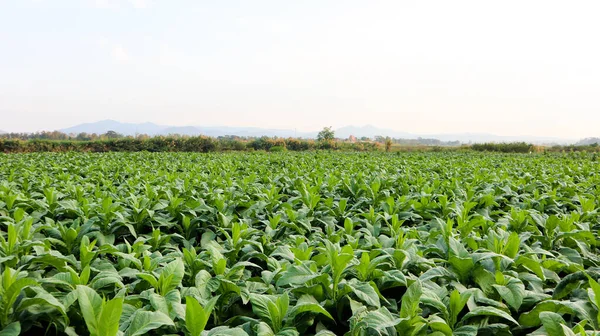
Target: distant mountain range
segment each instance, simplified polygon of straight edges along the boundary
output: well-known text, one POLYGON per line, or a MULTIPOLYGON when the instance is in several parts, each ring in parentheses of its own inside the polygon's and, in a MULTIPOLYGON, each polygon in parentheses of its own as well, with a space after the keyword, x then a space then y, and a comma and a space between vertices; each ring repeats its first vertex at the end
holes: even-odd
MULTIPOLYGON (((311 132, 299 132, 289 129, 270 129, 251 127, 235 127, 173 126, 159 125, 152 123, 124 123, 112 120, 105 120, 96 122, 82 124, 60 130, 60 131, 68 134, 89 133, 101 134, 111 130, 124 135, 146 134, 151 135, 167 135, 171 134, 190 135, 205 135, 215 137, 229 135, 252 137, 268 136, 273 137, 287 137, 316 138, 319 131, 311 132)), ((358 138, 364 137, 373 138, 377 136, 388 136, 393 138, 414 139, 420 138, 435 139, 443 141, 458 141, 462 143, 495 142, 505 142, 524 141, 539 144, 568 144, 575 143, 577 140, 551 137, 517 136, 502 136, 484 133, 429 134, 416 134, 388 129, 380 128, 370 125, 364 126, 347 126, 334 130, 337 138, 347 138, 352 135, 358 138)))
POLYGON ((124 135, 134 135, 138 134, 157 135, 167 135, 171 134, 188 135, 204 135, 216 137, 219 136, 231 135, 251 137, 269 136, 286 137, 297 137, 312 138, 316 137, 318 132, 313 132, 305 133, 292 130, 268 129, 249 127, 209 127, 187 126, 173 126, 159 125, 152 123, 124 123, 112 120, 105 120, 97 122, 91 123, 86 123, 60 130, 62 132, 69 134, 76 134, 84 132, 101 134, 111 130, 124 135))
POLYGON ((591 137, 593 138, 586 138, 579 141, 574 144, 577 145, 592 145, 597 144, 595 145, 600 145, 600 138, 596 137, 591 137))

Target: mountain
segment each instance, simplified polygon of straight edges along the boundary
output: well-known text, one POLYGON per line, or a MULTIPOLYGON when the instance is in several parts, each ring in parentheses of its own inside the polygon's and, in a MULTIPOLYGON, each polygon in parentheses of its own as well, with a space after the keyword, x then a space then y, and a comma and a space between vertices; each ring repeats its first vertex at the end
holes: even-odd
POLYGON ((185 126, 172 126, 160 125, 152 123, 124 123, 113 120, 103 120, 98 122, 82 124, 59 130, 67 134, 90 133, 103 134, 111 130, 124 135, 148 134, 149 135, 167 135, 171 134, 190 135, 204 135, 216 137, 219 136, 232 135, 254 137, 266 136, 273 137, 299 137, 314 138, 318 134, 315 132, 306 133, 296 132, 293 130, 269 129, 250 127, 207 127, 185 126))
POLYGON ((523 141, 538 144, 567 144, 572 143, 576 140, 552 137, 516 136, 502 136, 485 133, 467 133, 445 134, 417 134, 397 131, 390 129, 384 129, 369 125, 360 127, 354 126, 348 126, 335 130, 336 137, 342 138, 346 138, 353 135, 359 138, 365 136, 371 138, 378 136, 406 139, 415 139, 419 138, 428 139, 435 139, 443 141, 458 141, 462 143, 503 142, 516 142, 523 141))
POLYGON ((7 132, 0 130, 0 134, 4 134, 7 133, 7 132))
MULTIPOLYGON (((86 123, 60 130, 66 134, 91 133, 102 134, 111 130, 124 135, 146 134, 151 135, 167 135, 171 134, 190 135, 205 135, 215 137, 229 135, 252 137, 268 136, 273 137, 285 137, 316 138, 319 132, 299 132, 289 129, 269 129, 253 127, 242 127, 216 126, 212 127, 202 126, 169 126, 150 123, 124 123, 113 120, 105 120, 92 123, 86 123)), ((430 139, 437 139, 443 141, 459 141, 463 143, 502 142, 510 142, 523 141, 538 144, 573 144, 576 140, 553 137, 516 136, 502 136, 485 133, 428 134, 417 134, 376 127, 372 125, 365 126, 346 126, 335 130, 336 137, 344 139, 352 135, 358 138, 365 137, 372 138, 379 136, 407 139, 415 139, 419 138, 430 139)))
POLYGON ((503 136, 485 133, 461 133, 457 134, 439 134, 421 135, 422 138, 433 138, 445 141, 459 141, 463 143, 472 143, 495 142, 522 142, 520 141, 536 144, 570 144, 575 142, 577 140, 561 138, 553 137, 520 136, 503 136))
POLYGON ((84 132, 87 133, 92 133, 101 134, 111 130, 121 134, 128 135, 142 134, 155 135, 162 134, 162 131, 169 126, 163 126, 151 123, 142 123, 138 124, 134 123, 124 123, 113 120, 105 120, 91 123, 86 123, 60 130, 62 132, 69 134, 76 134, 84 132))
POLYGON ((574 144, 577 145, 595 145, 593 144, 599 145, 600 143, 600 138, 594 137, 590 138, 586 138, 581 140, 574 144))
POLYGON ((356 127, 358 126, 348 126, 337 129, 335 132, 336 137, 343 138, 347 138, 351 135, 359 138, 364 137, 374 138, 376 136, 382 136, 396 138, 416 138, 420 136, 413 134, 405 132, 401 132, 390 129, 386 129, 378 128, 374 126, 370 125, 356 127))

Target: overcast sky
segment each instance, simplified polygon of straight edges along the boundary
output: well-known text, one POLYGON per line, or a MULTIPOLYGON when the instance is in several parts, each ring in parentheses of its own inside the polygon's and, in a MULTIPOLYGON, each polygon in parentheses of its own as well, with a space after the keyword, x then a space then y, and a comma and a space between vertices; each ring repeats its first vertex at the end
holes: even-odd
POLYGON ((109 118, 126 122, 152 122, 169 125, 252 126, 316 131, 324 126, 371 125, 416 133, 488 132, 503 135, 530 135, 575 138, 600 135, 600 1, 498 1, 258 0, 249 1, 145 0, 0 0, 0 129, 7 131, 51 130, 109 118))

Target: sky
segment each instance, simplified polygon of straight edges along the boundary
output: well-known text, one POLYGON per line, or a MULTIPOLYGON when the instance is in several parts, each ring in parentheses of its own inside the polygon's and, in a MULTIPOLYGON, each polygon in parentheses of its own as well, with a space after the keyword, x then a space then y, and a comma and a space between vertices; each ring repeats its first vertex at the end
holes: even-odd
POLYGON ((466 132, 574 138, 600 136, 600 26, 598 1, 517 1, 285 0, 216 0, 0 0, 0 131, 29 131, 60 129, 84 122, 112 119, 124 122, 149 122, 178 126, 245 126, 313 131, 326 126, 371 125, 419 134, 466 132))

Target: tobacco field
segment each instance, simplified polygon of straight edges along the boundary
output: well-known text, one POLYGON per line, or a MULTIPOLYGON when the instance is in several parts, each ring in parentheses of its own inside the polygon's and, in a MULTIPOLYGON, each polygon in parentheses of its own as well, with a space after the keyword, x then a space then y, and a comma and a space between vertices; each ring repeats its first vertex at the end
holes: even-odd
POLYGON ((600 165, 592 155, 455 153, 344 153, 319 151, 298 153, 41 153, 0 155, 0 335, 249 335, 463 335, 596 335, 600 329, 600 259, 598 252, 600 165))

